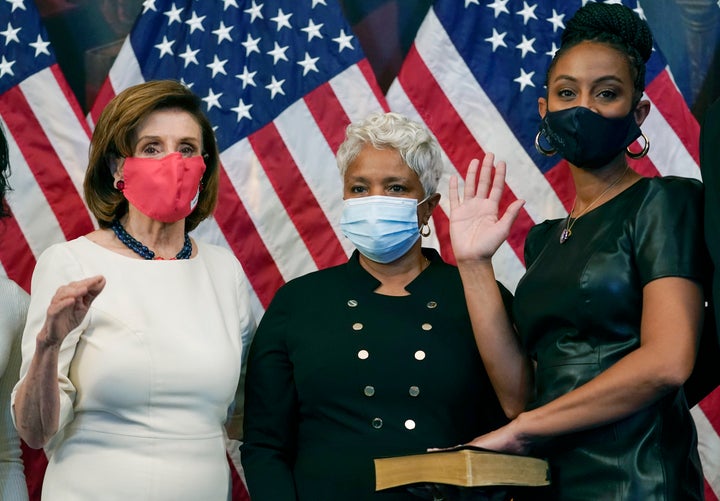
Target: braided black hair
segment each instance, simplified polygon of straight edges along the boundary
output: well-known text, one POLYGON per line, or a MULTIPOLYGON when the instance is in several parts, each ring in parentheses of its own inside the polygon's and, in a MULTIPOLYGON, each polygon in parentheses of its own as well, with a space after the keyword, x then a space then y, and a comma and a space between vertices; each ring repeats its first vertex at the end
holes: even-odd
POLYGON ((0 126, 0 218, 5 217, 9 215, 9 211, 5 201, 5 193, 10 190, 8 179, 10 173, 8 144, 2 129, 0 126))
POLYGON ((634 85, 636 93, 636 102, 640 99, 645 87, 645 81, 646 63, 652 54, 653 38, 648 24, 629 8, 623 5, 592 2, 580 8, 568 22, 561 38, 561 46, 554 56, 547 73, 549 75, 557 60, 571 48, 582 42, 588 41, 604 43, 614 48, 626 56, 631 68, 634 79, 634 85))

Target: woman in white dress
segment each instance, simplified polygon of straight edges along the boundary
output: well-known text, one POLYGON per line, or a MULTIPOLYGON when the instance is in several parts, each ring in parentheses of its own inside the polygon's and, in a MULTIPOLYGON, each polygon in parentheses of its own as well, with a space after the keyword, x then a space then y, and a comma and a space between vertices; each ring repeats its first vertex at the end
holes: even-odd
MULTIPOLYGON (((4 277, 0 277, 0 500, 15 501, 27 501, 28 495, 21 456, 20 441, 12 421, 9 403, 12 389, 18 378, 20 363, 20 341, 28 305, 28 296, 16 283, 4 277)), ((9 163, 8 145, 2 130, 0 128, 0 218, 8 216, 8 212, 4 203, 5 193, 9 189, 8 178, 10 170, 9 163)))
POLYGON ((32 447, 44 447, 50 460, 43 485, 43 500, 226 500, 230 494, 230 477, 225 448, 223 424, 232 438, 239 428, 242 359, 255 325, 251 314, 247 281, 237 259, 226 249, 192 240, 187 234, 212 213, 217 199, 219 156, 211 125, 201 111, 199 98, 177 81, 152 81, 129 88, 116 96, 101 114, 91 142, 89 163, 84 185, 86 200, 101 228, 78 239, 50 247, 40 256, 33 276, 30 307, 24 335, 21 377, 13 396, 15 422, 22 438, 32 447))

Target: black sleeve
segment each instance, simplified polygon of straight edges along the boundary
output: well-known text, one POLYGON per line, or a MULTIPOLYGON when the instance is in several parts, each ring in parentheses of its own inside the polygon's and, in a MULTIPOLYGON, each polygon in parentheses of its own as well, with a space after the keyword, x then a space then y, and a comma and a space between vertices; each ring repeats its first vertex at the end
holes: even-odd
POLYGON ((656 191, 653 197, 648 197, 638 211, 633 240, 636 263, 642 286, 655 279, 666 277, 679 277, 686 278, 702 283, 705 271, 704 246, 702 230, 702 206, 703 200, 702 185, 698 180, 676 177, 665 177, 664 182, 664 189, 656 191))
POLYGON ((290 324, 291 301, 285 288, 280 288, 262 319, 250 348, 245 385, 244 443, 241 447, 241 460, 251 498, 256 501, 295 500, 296 496, 292 469, 295 457, 297 434, 297 397, 292 366, 287 349, 286 338, 290 324))

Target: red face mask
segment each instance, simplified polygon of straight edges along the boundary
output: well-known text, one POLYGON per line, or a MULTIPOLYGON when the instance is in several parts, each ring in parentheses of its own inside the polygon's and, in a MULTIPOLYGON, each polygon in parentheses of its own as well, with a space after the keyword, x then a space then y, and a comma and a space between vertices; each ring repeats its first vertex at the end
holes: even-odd
POLYGON ((176 222, 188 216, 196 206, 199 198, 199 184, 206 168, 202 155, 184 158, 181 153, 175 152, 158 159, 135 157, 126 157, 123 166, 124 187, 122 192, 129 202, 145 215, 158 221, 169 223, 176 222))

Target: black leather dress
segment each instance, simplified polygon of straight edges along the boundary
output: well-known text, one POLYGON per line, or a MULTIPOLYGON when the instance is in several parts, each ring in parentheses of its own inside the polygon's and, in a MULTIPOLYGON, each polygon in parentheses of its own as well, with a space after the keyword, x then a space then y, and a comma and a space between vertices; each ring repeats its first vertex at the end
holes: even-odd
MULTIPOLYGON (((566 220, 547 221, 533 228, 527 238, 525 252, 527 272, 517 287, 514 308, 515 318, 523 344, 537 363, 536 380, 537 400, 532 407, 540 406, 584 384, 639 346, 643 287, 652 280, 669 276, 682 277, 700 282, 702 278, 702 184, 694 180, 669 177, 643 179, 603 205, 587 213, 572 227, 572 235, 563 245, 558 241, 566 220)), ((623 420, 590 430, 556 438, 542 445, 534 452, 548 458, 552 467, 553 492, 548 499, 567 500, 690 500, 703 498, 703 477, 697 450, 697 436, 684 394, 682 389, 667 395, 651 406, 623 420)))

